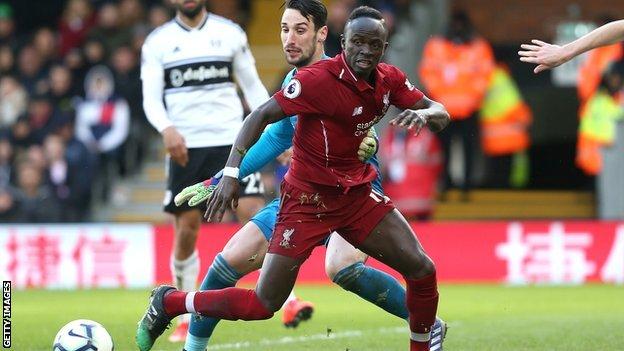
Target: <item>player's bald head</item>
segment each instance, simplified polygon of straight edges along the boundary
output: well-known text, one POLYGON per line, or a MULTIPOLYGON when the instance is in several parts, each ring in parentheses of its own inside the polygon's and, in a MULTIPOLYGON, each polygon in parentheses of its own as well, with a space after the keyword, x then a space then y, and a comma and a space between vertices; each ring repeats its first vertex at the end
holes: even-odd
POLYGON ((380 11, 368 6, 359 6, 350 13, 344 28, 344 34, 347 35, 351 31, 356 30, 366 32, 374 33, 382 36, 384 41, 387 39, 388 33, 385 25, 385 21, 380 11))
POLYGON ((370 7, 363 6, 355 9, 350 15, 345 27, 341 42, 344 54, 347 62, 354 72, 358 76, 368 79, 380 61, 388 45, 387 41, 388 33, 384 23, 383 17, 379 11, 370 7))

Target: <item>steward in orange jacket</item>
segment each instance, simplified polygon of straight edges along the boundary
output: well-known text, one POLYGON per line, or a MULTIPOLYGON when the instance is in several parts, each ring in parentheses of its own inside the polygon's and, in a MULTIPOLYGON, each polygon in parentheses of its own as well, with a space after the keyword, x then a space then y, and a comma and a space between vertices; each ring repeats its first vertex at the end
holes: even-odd
POLYGON ((486 155, 493 156, 510 155, 527 149, 530 143, 528 129, 532 121, 532 115, 531 111, 524 101, 513 79, 504 67, 499 66, 492 72, 486 96, 480 110, 481 140, 482 149, 486 155))
POLYGON ((577 147, 577 151, 575 163, 581 169, 588 175, 598 175, 601 171, 603 166, 601 148, 610 146, 616 138, 616 122, 624 117, 624 110, 617 99, 617 94, 621 90, 623 85, 624 73, 618 69, 612 68, 603 75, 599 89, 593 94, 583 106, 580 113, 581 117, 579 124, 577 147))
POLYGON ((488 86, 489 78, 495 66, 492 49, 486 40, 469 32, 462 33, 451 33, 452 37, 443 37, 437 36, 430 39, 425 46, 422 60, 420 65, 419 72, 421 81, 430 96, 444 105, 453 120, 466 119, 479 109, 488 86))
POLYGON ((452 121, 446 129, 439 134, 445 154, 445 174, 444 189, 450 188, 453 184, 448 172, 448 166, 451 141, 456 136, 462 139, 463 161, 464 169, 461 187, 465 194, 471 188, 473 164, 473 159, 479 144, 479 127, 476 115, 483 101, 491 74, 495 66, 493 54, 491 47, 482 37, 478 36, 466 12, 458 11, 453 13, 445 36, 432 37, 425 45, 423 56, 419 69, 420 79, 428 95, 445 106, 451 116, 452 121))
POLYGON ((579 78, 577 88, 579 99, 583 105, 597 90, 604 72, 606 71, 610 64, 619 60, 624 56, 623 43, 617 43, 610 45, 594 49, 589 52, 586 60, 579 69, 579 78))

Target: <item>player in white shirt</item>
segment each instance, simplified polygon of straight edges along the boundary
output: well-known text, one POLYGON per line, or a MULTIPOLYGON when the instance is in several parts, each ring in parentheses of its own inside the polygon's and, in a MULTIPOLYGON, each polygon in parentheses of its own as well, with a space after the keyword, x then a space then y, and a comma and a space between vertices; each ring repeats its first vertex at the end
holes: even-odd
MULTIPOLYGON (((175 242, 171 262, 172 273, 177 287, 182 290, 194 290, 200 267, 198 255, 195 248, 198 230, 202 220, 202 208, 178 207, 173 203, 173 196, 188 186, 209 178, 223 167, 228 157, 229 151, 242 124, 243 116, 243 107, 236 90, 237 82, 250 108, 254 110, 268 99, 269 95, 258 77, 254 59, 249 49, 246 34, 237 24, 206 11, 206 0, 174 0, 176 8, 176 18, 153 30, 147 38, 142 48, 141 77, 143 85, 143 106, 148 120, 161 134, 168 153, 167 166, 168 181, 164 201, 164 209, 175 216, 175 242)), ((240 223, 246 223, 256 211, 264 206, 263 190, 260 175, 256 173, 245 179, 237 214, 240 223)), ((170 340, 181 341, 185 338, 189 323, 182 321, 170 340)))

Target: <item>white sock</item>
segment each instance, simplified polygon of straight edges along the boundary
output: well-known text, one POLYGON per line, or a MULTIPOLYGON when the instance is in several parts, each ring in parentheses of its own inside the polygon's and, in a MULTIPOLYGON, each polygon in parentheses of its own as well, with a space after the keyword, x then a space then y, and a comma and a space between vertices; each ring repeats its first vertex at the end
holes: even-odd
MULTIPOLYGON (((200 258, 196 249, 189 257, 183 260, 178 260, 171 256, 170 266, 175 286, 180 290, 185 291, 192 291, 196 290, 196 283, 200 268, 200 258)), ((178 321, 180 323, 185 322, 189 322, 191 315, 189 314, 179 316, 178 321)))
POLYGON ((410 339, 417 342, 426 342, 430 340, 430 337, 431 333, 423 333, 425 334, 419 333, 411 332, 411 336, 410 339))
POLYGON ((297 298, 293 290, 292 289, 288 297, 284 303, 284 306, 283 304, 282 308, 291 301, 296 300, 297 298))

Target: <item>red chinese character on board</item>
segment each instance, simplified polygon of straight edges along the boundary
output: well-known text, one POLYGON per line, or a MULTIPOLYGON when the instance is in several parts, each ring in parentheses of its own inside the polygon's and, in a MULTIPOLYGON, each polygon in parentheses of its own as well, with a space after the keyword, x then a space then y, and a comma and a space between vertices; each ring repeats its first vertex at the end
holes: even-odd
POLYGON ((83 254, 84 250, 88 245, 88 239, 84 236, 84 232, 81 230, 79 237, 75 246, 72 252, 72 258, 76 264, 76 279, 77 279, 76 283, 78 288, 83 288, 85 283, 84 274, 83 254))
POLYGON ((19 262, 18 253, 20 246, 14 229, 10 229, 10 235, 9 239, 6 244, 6 251, 9 256, 7 267, 7 271, 9 275, 9 279, 17 285, 19 262))
POLYGON ((26 278, 26 287, 45 287, 57 281, 61 255, 60 248, 60 239, 55 236, 47 234, 44 229, 37 234, 26 238, 23 249, 24 251, 21 257, 24 257, 25 272, 26 278))
POLYGON ((103 237, 97 240, 91 240, 89 244, 93 254, 93 269, 91 278, 93 286, 97 286, 103 281, 110 280, 114 280, 122 287, 126 287, 126 281, 123 268, 123 259, 126 242, 121 240, 117 240, 106 233, 103 237))
POLYGON ((103 282, 114 282, 115 286, 126 287, 126 279, 123 268, 123 259, 126 242, 121 240, 117 240, 105 231, 103 236, 98 239, 90 239, 81 233, 79 237, 72 253, 72 257, 76 264, 77 270, 77 284, 80 289, 86 285, 93 287, 101 286, 103 282))

